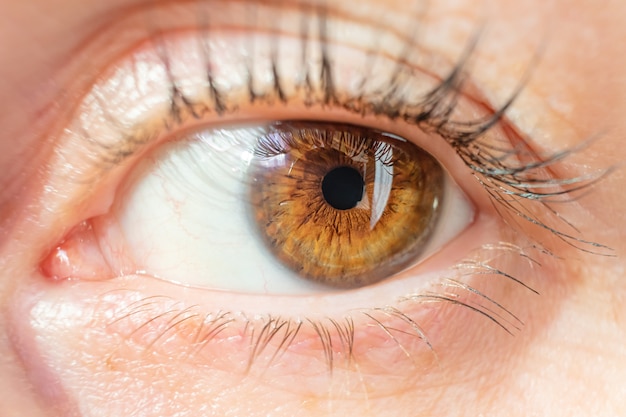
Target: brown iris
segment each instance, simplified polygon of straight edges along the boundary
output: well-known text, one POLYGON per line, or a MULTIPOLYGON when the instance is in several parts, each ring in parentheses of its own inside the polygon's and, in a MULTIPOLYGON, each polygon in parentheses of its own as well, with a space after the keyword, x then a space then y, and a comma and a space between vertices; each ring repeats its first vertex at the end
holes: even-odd
POLYGON ((438 162, 424 151, 401 138, 368 128, 332 123, 297 122, 274 123, 257 144, 251 170, 251 211, 261 236, 271 252, 280 262, 306 279, 338 288, 352 288, 372 284, 400 271, 415 262, 428 242, 438 218, 444 191, 444 172, 438 162))

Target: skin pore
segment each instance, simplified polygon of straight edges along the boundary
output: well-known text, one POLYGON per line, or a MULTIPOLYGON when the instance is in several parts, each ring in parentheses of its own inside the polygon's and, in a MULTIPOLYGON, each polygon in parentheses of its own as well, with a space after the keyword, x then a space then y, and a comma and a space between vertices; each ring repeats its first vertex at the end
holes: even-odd
MULTIPOLYGON (((100 176, 93 174, 100 165, 86 154, 97 149, 87 139, 104 140, 107 123, 82 124, 102 102, 90 100, 100 85, 103 101, 124 109, 145 96, 122 96, 123 83, 105 85, 134 53, 154 46, 155 33, 178 34, 183 45, 200 23, 195 2, 124 0, 101 2, 90 0, 0 0, 0 96, 4 104, 0 120, 0 387, 2 416, 268 416, 388 415, 393 416, 577 416, 625 414, 626 285, 623 281, 626 251, 626 195, 623 191, 626 125, 626 63, 624 53, 626 3, 582 1, 438 1, 425 7, 408 7, 406 1, 366 0, 326 9, 326 24, 337 29, 344 21, 359 22, 361 31, 330 32, 357 58, 373 48, 367 33, 396 33, 384 39, 386 58, 397 61, 416 21, 424 24, 415 36, 427 59, 415 58, 424 80, 448 75, 481 27, 480 37, 467 63, 467 77, 459 107, 461 121, 494 113, 526 82, 504 119, 485 140, 509 134, 538 156, 576 149, 542 173, 552 179, 591 178, 611 168, 609 175, 552 205, 558 216, 536 201, 518 200, 529 216, 575 239, 563 239, 492 201, 446 141, 428 141, 429 136, 412 125, 380 115, 357 115, 341 107, 307 106, 296 97, 289 106, 237 102, 239 111, 182 123, 171 132, 216 124, 233 127, 243 120, 311 119, 364 125, 408 138, 437 157, 468 197, 476 214, 472 224, 425 263, 373 288, 296 297, 195 289, 140 274, 104 273, 100 257, 89 258, 91 229, 73 241, 68 238, 77 225, 94 217, 96 235, 118 210, 141 158, 151 158, 170 132, 159 131, 158 138, 100 176), (45 263, 53 249, 63 241, 77 242, 70 263, 82 266, 71 280, 53 280, 45 263), (524 284, 499 274, 482 274, 486 267, 501 270, 524 284), (451 268, 462 275, 445 280, 451 268)), ((229 39, 257 25, 257 39, 262 39, 274 22, 233 14, 234 29, 214 35, 225 47, 210 62, 228 62, 229 39)), ((302 10, 316 24, 319 9, 284 0, 257 2, 289 23, 289 11, 302 10)), ((335 54, 336 91, 350 78, 351 63, 335 54)), ((166 49, 166 56, 185 68, 183 47, 166 49)), ((163 55, 144 53, 146 65, 163 66, 163 55)), ((164 115, 156 113, 142 125, 158 126, 164 115)), ((208 0, 216 17, 227 3, 208 0)), ((110 110, 109 116, 123 120, 125 111, 110 110)), ((98 244, 116 242, 114 232, 98 244)), ((150 112, 164 104, 155 98, 150 112)), ((128 254, 121 249, 111 257, 122 258, 128 254)), ((290 77, 284 74, 284 88, 289 89, 290 77)))

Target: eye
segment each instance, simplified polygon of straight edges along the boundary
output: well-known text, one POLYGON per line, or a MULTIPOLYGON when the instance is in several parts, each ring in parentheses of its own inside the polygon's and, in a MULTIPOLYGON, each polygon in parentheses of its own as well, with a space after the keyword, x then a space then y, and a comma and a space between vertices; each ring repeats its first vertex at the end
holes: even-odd
POLYGON ((207 288, 248 292, 295 293, 362 287, 386 279, 416 264, 460 233, 472 219, 471 206, 436 159, 406 139, 370 128, 334 123, 286 121, 254 126, 196 129, 160 146, 141 160, 120 188, 109 213, 91 219, 60 245, 47 262, 47 272, 60 278, 80 278, 103 269, 117 275, 146 274, 167 280, 207 288), (95 258, 85 257, 86 253, 96 254, 95 258))
MULTIPOLYGON (((57 286, 82 304, 72 311, 96 311, 90 326, 152 351, 162 340, 175 342, 176 357, 194 356, 198 341, 225 361, 220 367, 247 372, 246 361, 270 364, 282 349, 287 355, 282 363, 299 363, 317 373, 324 362, 332 369, 335 355, 358 362, 363 374, 396 374, 400 368, 409 379, 418 376, 423 364, 431 364, 433 346, 458 346, 448 326, 466 327, 487 317, 500 329, 516 328, 517 318, 505 307, 513 297, 506 285, 493 285, 492 276, 506 276, 521 263, 516 239, 510 239, 483 186, 467 174, 482 168, 506 173, 516 156, 510 137, 497 122, 498 113, 462 88, 463 64, 453 63, 440 72, 425 71, 426 50, 415 63, 384 53, 378 46, 362 49, 342 38, 343 30, 330 31, 331 37, 301 32, 300 19, 295 19, 295 37, 261 31, 242 34, 229 28, 165 34, 158 44, 143 44, 107 71, 83 98, 55 148, 49 171, 57 174, 46 181, 46 189, 65 189, 69 192, 46 200, 44 215, 69 213, 50 220, 58 232, 47 242, 40 266, 46 277, 66 281, 57 286), (503 240, 512 244, 484 263, 484 252, 503 240), (273 339, 260 361, 255 349, 266 344, 262 335, 282 335, 273 339), (217 318, 219 337, 213 339, 212 318, 217 318), (232 352, 248 357, 232 359, 232 352), (466 320, 465 312, 479 313, 466 320)), ((105 340, 98 345, 112 347, 117 341, 105 340)))
MULTIPOLYGON (((550 288, 553 265, 522 227, 511 227, 499 212, 520 202, 510 184, 520 183, 524 193, 555 184, 551 178, 516 175, 526 167, 524 144, 483 96, 470 75, 463 76, 463 65, 432 59, 410 39, 405 47, 374 31, 370 43, 353 24, 331 27, 330 19, 294 19, 282 14, 284 26, 296 21, 291 31, 258 30, 242 34, 237 16, 249 17, 244 10, 224 14, 222 29, 211 4, 209 30, 179 31, 126 53, 83 97, 52 151, 44 185, 37 223, 49 228, 36 259, 47 276, 63 282, 39 282, 12 303, 13 316, 30 322, 15 338, 36 360, 31 375, 52 375, 44 383, 58 379, 81 409, 113 415, 132 415, 139 403, 146 414, 202 414, 202 409, 216 415, 261 413, 259 398, 284 415, 313 414, 361 415, 389 413, 389 399, 404 398, 412 411, 421 392, 430 411, 441 397, 434 389, 454 388, 449 392, 466 392, 471 403, 477 382, 500 378, 508 359, 532 343, 532 338, 513 338, 537 313, 533 287, 550 288)), ((522 211, 507 213, 533 218, 531 200, 525 198, 522 211)), ((258 24, 274 24, 275 15, 259 14, 258 24)), ((224 2, 237 8, 244 2, 224 2)))

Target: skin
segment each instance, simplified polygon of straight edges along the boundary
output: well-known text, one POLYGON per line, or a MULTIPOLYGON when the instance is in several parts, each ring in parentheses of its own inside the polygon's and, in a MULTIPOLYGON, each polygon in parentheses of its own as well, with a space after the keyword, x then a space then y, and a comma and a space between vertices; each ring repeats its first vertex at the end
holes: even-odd
MULTIPOLYGON (((177 355, 190 343, 182 329, 171 345, 159 344, 146 350, 139 332, 131 343, 123 328, 107 327, 88 300, 118 290, 136 290, 143 298, 167 294, 172 300, 198 306, 198 314, 245 305, 254 313, 271 312, 280 315, 307 315, 300 303, 281 296, 277 299, 187 291, 169 282, 154 282, 134 275, 124 280, 81 280, 52 282, 41 269, 42 259, 88 214, 93 200, 100 201, 98 190, 86 195, 84 204, 67 206, 46 216, 41 209, 70 189, 57 189, 49 196, 40 191, 47 180, 63 130, 76 116, 78 105, 102 73, 146 35, 141 18, 124 23, 123 16, 146 7, 140 0, 32 0, 19 2, 0 0, 0 97, 4 106, 0 118, 0 389, 4 416, 200 415, 358 415, 577 416, 626 414, 625 378, 626 314, 626 251, 625 172, 626 148, 621 145, 626 134, 626 61, 623 42, 626 37, 626 2, 550 1, 440 2, 429 11, 429 22, 441 22, 443 35, 425 40, 429 47, 453 63, 479 23, 488 22, 472 64, 471 81, 489 103, 504 103, 529 67, 534 68, 522 94, 507 113, 507 120, 537 154, 547 154, 595 140, 552 169, 556 179, 582 176, 615 166, 613 172, 589 188, 573 203, 559 206, 559 212, 579 228, 582 238, 611 247, 610 256, 586 254, 521 221, 526 240, 511 237, 482 190, 453 157, 444 156, 443 146, 431 149, 453 172, 481 214, 462 242, 453 243, 452 253, 460 259, 480 244, 540 240, 559 256, 537 255, 543 267, 531 269, 515 264, 514 274, 541 294, 536 296, 503 279, 479 286, 525 322, 512 336, 477 313, 442 305, 407 307, 429 334, 437 359, 423 343, 406 341, 417 369, 409 367, 395 345, 372 330, 357 331, 356 356, 361 358, 361 377, 340 363, 331 378, 325 372, 318 339, 304 340, 267 372, 240 373, 247 354, 240 351, 234 329, 222 345, 209 347, 203 356, 180 360, 177 355), (120 29, 99 38, 102 29, 120 20, 120 29), (93 318, 83 323, 75 317, 93 318), (532 61, 539 49, 540 60, 532 61)), ((363 18, 380 16, 380 3, 390 14, 403 13, 406 1, 363 1, 363 18)), ((306 308, 341 318, 337 301, 311 295, 306 308)), ((341 297, 342 302, 373 307, 374 296, 365 291, 341 297)), ((433 274, 452 265, 443 255, 430 263, 433 274)), ((376 118, 366 122, 384 130, 393 124, 376 118)), ((168 310, 173 304, 156 304, 150 315, 168 310)), ((405 294, 392 289, 381 293, 392 299, 405 294)), ((336 120, 354 117, 340 112, 331 117, 336 120)), ((130 302, 122 296, 110 304, 130 302)))

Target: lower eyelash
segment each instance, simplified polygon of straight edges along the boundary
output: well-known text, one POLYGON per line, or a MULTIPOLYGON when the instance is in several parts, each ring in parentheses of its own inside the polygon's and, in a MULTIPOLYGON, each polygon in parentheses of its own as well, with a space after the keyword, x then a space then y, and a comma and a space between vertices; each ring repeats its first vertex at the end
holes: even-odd
MULTIPOLYGON (((204 312, 195 305, 188 306, 166 296, 143 298, 109 313, 107 331, 120 334, 122 344, 139 345, 147 357, 172 354, 169 345, 182 338, 186 351, 176 353, 190 363, 202 363, 213 356, 209 353, 214 348, 224 352, 224 344, 234 343, 249 359, 231 372, 260 376, 286 355, 304 351, 314 365, 332 377, 338 371, 366 370, 372 360, 367 349, 374 349, 370 344, 362 344, 363 337, 385 340, 395 346, 396 352, 407 364, 397 363, 398 369, 386 370, 395 376, 399 369, 409 369, 408 373, 424 372, 422 367, 425 362, 437 364, 441 341, 437 335, 431 340, 432 326, 422 322, 417 306, 427 307, 442 304, 460 308, 485 318, 512 337, 522 330, 523 320, 475 286, 464 283, 464 277, 484 277, 487 288, 492 286, 487 282, 496 277, 505 277, 515 285, 521 285, 530 293, 537 295, 536 291, 511 276, 501 265, 510 263, 512 257, 519 258, 526 267, 524 272, 529 274, 539 264, 529 256, 529 250, 510 244, 501 244, 482 247, 480 252, 457 265, 449 278, 443 278, 429 291, 411 294, 400 299, 398 305, 354 310, 341 318, 323 317, 314 319, 310 317, 294 318, 269 315, 248 317, 245 313, 229 311, 204 312), (485 256, 491 258, 491 262, 483 262, 485 256)), ((111 355, 124 348, 120 344, 111 355)), ((392 353, 387 346, 387 356, 392 353)), ((113 355, 108 361, 115 362, 113 355)), ((111 292, 102 297, 111 297, 111 292)))

